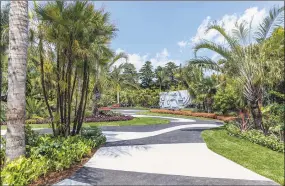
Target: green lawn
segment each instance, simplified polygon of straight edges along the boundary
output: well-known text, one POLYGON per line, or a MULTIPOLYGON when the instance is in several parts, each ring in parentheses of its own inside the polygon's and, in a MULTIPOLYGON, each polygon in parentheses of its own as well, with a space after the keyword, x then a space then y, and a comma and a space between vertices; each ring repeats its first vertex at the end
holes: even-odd
POLYGON ((280 153, 259 145, 250 142, 246 140, 233 137, 228 135, 223 126, 219 128, 206 130, 202 132, 202 136, 207 145, 209 149, 249 169, 255 172, 268 178, 273 180, 278 183, 284 185, 284 154, 280 153))
POLYGON ((159 113, 155 113, 148 111, 144 111, 136 113, 139 115, 145 115, 160 116, 166 116, 180 118, 184 118, 195 119, 204 120, 208 120, 221 121, 219 120, 209 118, 197 117, 189 116, 181 115, 169 114, 159 113))
MULTIPOLYGON (((170 120, 158 118, 151 118, 145 117, 143 118, 134 118, 133 120, 123 121, 102 122, 94 122, 84 123, 83 126, 91 126, 89 127, 96 126, 119 126, 136 125, 146 125, 163 124, 168 124, 170 120)), ((47 124, 31 124, 29 125, 33 128, 51 128, 51 125, 47 124)), ((4 130, 8 127, 2 125, 1 129, 4 130)))
POLYGON ((96 122, 84 123, 84 125, 89 126, 119 126, 136 125, 146 125, 163 124, 168 124, 170 120, 158 118, 150 118, 146 117, 142 118, 137 117, 139 118, 134 118, 133 120, 123 121, 104 122, 96 122))

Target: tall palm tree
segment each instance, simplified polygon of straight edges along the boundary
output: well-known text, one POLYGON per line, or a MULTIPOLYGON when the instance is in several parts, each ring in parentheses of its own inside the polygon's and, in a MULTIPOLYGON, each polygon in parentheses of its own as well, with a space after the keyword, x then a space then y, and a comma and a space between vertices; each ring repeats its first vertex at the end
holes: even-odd
POLYGON ((25 108, 26 104, 25 100, 26 78, 27 48, 28 48, 28 1, 11 1, 11 5, 9 19, 9 51, 8 74, 8 89, 7 112, 7 119, 6 152, 6 156, 8 160, 12 160, 22 155, 25 155, 25 108))
POLYGON ((121 58, 122 58, 126 59, 126 63, 128 59, 127 56, 123 53, 121 53, 119 54, 113 58, 111 62, 107 67, 109 71, 109 73, 108 80, 110 81, 114 88, 116 92, 117 96, 117 104, 120 104, 120 92, 122 87, 125 86, 129 86, 136 87, 135 85, 130 82, 127 81, 122 74, 123 70, 124 64, 122 64, 118 66, 113 66, 116 61, 121 58))
MULTIPOLYGON (((72 118, 73 123, 72 135, 78 134, 81 128, 89 96, 90 81, 95 79, 97 64, 102 52, 99 50, 104 50, 107 41, 110 41, 117 29, 114 25, 109 23, 109 14, 101 10, 95 10, 93 4, 86 1, 79 1, 68 3, 61 1, 57 1, 52 3, 47 3, 44 7, 36 6, 36 11, 40 20, 43 21, 44 28, 43 30, 43 42, 54 45, 53 51, 55 56, 54 72, 55 82, 56 96, 57 100, 56 107, 56 115, 50 112, 51 118, 55 118, 55 122, 60 135, 70 135, 70 126, 72 118), (75 107, 74 120, 72 117, 71 109, 74 104, 75 107)), ((44 82, 48 83, 52 81, 47 78, 42 78, 44 82)), ((47 107, 49 107, 50 98, 48 96, 46 103, 47 107)), ((45 51, 41 50, 43 54, 39 56, 43 61, 45 51)), ((49 95, 50 89, 45 91, 43 86, 43 92, 49 95)))
POLYGON ((162 86, 164 86, 167 82, 169 77, 168 77, 166 72, 165 69, 160 66, 158 66, 155 70, 155 76, 157 80, 158 85, 159 83, 160 93, 162 90, 162 86))
POLYGON ((254 122, 256 128, 261 128, 265 134, 266 132, 262 124, 262 116, 261 109, 262 97, 264 89, 266 75, 269 71, 264 67, 268 67, 268 63, 271 63, 265 55, 266 49, 265 44, 266 39, 270 36, 273 30, 284 23, 284 16, 283 18, 284 7, 274 7, 269 11, 269 15, 265 17, 257 29, 257 31, 253 30, 251 22, 245 22, 237 23, 231 34, 227 34, 224 28, 215 23, 209 26, 206 32, 214 30, 220 33, 224 38, 228 45, 227 47, 205 40, 193 47, 196 58, 189 61, 192 64, 198 64, 210 69, 219 70, 229 75, 237 78, 243 88, 243 94, 247 101, 251 110, 254 122), (197 52, 201 49, 208 49, 220 55, 222 59, 219 64, 207 57, 197 57, 197 52))

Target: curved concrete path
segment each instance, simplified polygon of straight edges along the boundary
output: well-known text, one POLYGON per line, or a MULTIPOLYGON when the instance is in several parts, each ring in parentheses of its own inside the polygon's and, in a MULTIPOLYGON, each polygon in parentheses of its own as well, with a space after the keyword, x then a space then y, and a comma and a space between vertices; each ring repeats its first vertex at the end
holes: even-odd
MULTIPOLYGON (((201 132, 206 129, 220 126, 221 124, 214 121, 196 120, 166 117, 171 120, 170 124, 164 125, 131 126, 111 127, 100 127, 107 138, 107 143, 97 151, 95 155, 78 171, 71 177, 56 184, 57 185, 279 185, 274 182, 239 165, 209 150, 201 137, 201 132)), ((120 112, 138 117, 150 117, 135 114, 140 111, 132 110, 120 110, 120 112)))

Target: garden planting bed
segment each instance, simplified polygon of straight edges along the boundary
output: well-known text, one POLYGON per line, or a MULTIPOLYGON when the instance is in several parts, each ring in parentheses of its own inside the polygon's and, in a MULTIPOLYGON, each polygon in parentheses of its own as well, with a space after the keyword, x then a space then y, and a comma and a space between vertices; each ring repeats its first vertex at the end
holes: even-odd
POLYGON ((71 167, 58 172, 58 171, 51 172, 44 176, 39 177, 38 179, 29 184, 29 186, 48 185, 52 185, 57 183, 71 176, 78 170, 83 167, 85 163, 87 163, 97 150, 97 149, 93 150, 92 150, 91 154, 87 155, 78 163, 71 166, 71 167))
MULTIPOLYGON (((111 109, 107 107, 102 107, 104 108, 99 108, 99 115, 95 116, 88 116, 84 118, 84 122, 102 122, 119 121, 126 121, 134 119, 134 117, 130 116, 123 115, 119 113, 115 113, 111 111, 111 109)), ((24 122, 27 124, 46 124, 51 123, 51 120, 49 118, 43 119, 38 118, 36 119, 28 119, 24 122)), ((6 122, 2 122, 1 125, 6 125, 6 122)))
POLYGON ((228 116, 223 116, 217 115, 214 113, 207 113, 197 112, 187 111, 175 110, 159 109, 150 109, 150 112, 157 113, 167 114, 182 115, 186 116, 201 117, 207 118, 216 119, 224 121, 231 121, 236 119, 238 117, 228 116))
MULTIPOLYGON (((55 183, 71 175, 75 171, 79 169, 95 152, 98 148, 106 142, 106 137, 104 136, 99 128, 82 128, 81 135, 62 137, 54 137, 51 135, 40 135, 29 127, 25 127, 26 139, 26 156, 18 158, 12 161, 9 161, 5 166, 1 167, 1 180, 3 185, 43 185, 55 183)), ((5 140, 1 138, 1 164, 2 166, 5 159, 5 140)))

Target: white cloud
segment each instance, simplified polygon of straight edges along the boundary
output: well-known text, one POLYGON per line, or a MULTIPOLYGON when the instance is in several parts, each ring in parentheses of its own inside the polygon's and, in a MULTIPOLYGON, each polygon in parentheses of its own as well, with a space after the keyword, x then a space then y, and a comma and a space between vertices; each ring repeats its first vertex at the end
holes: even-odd
MULTIPOLYGON (((252 24, 253 29, 255 29, 259 24, 261 20, 265 17, 267 13, 265 9, 258 9, 258 7, 247 8, 242 14, 236 14, 236 13, 229 15, 228 14, 224 15, 221 19, 217 20, 216 19, 217 24, 222 25, 225 29, 227 33, 230 33, 235 26, 235 22, 241 23, 239 22, 245 21, 250 22, 253 17, 252 24)), ((225 42, 222 36, 216 31, 212 30, 210 31, 206 34, 205 32, 209 24, 213 21, 215 21, 209 16, 207 16, 202 22, 198 28, 195 36, 194 36, 189 40, 191 41, 183 41, 183 45, 184 43, 188 43, 184 46, 192 46, 198 43, 203 39, 209 40, 215 42, 222 44, 226 43, 225 42)))
MULTIPOLYGON (((140 69, 145 62, 146 60, 147 62, 148 54, 142 55, 135 53, 132 54, 128 53, 122 49, 120 48, 119 48, 114 52, 117 54, 123 52, 125 52, 128 56, 128 62, 134 64, 134 67, 135 65, 136 69, 140 69)), ((126 60, 124 59, 120 59, 113 65, 119 65, 126 62, 126 60)))
POLYGON ((117 54, 122 53, 120 52, 124 52, 124 50, 120 48, 119 48, 114 52, 117 54))
POLYGON ((158 66, 165 66, 165 64, 169 62, 173 62, 177 65, 181 64, 179 60, 172 59, 168 57, 170 57, 170 54, 169 54, 167 49, 165 48, 160 52, 155 54, 157 55, 149 60, 150 61, 151 61, 153 66, 154 66, 155 69, 158 66))
POLYGON ((176 44, 179 46, 180 50, 181 54, 182 53, 182 49, 184 49, 188 44, 188 42, 186 41, 180 41, 176 44))
MULTIPOLYGON (((130 54, 132 53, 128 53, 122 49, 118 48, 116 51, 117 54, 121 52, 123 52, 127 53, 128 57, 128 62, 134 64, 135 68, 136 66, 137 71, 139 71, 146 61, 151 61, 154 68, 155 68, 158 66, 163 66, 170 61, 176 63, 174 64, 179 65, 181 61, 169 58, 170 56, 170 55, 167 49, 165 47, 162 51, 155 54, 154 57, 150 57, 150 56, 151 55, 147 54, 142 55, 137 53, 130 54)), ((121 59, 114 64, 117 65, 121 64, 125 62, 125 60, 121 59)))
POLYGON ((185 48, 188 43, 187 41, 180 41, 176 44, 181 48, 185 48))

